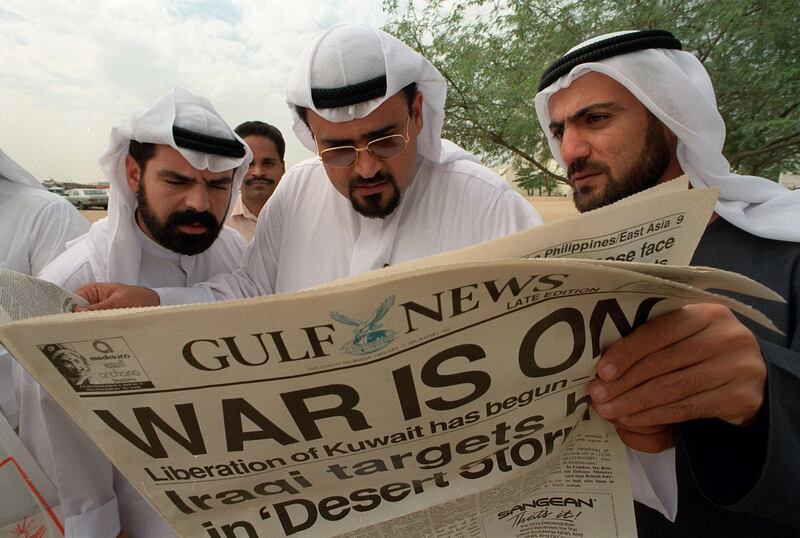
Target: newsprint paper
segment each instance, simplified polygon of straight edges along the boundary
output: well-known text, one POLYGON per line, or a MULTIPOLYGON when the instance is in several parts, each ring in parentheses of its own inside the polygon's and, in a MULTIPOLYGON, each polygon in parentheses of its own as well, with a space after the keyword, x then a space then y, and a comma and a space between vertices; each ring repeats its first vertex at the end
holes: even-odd
MULTIPOLYGON (((20 440, 4 416, 0 412, 0 537, 46 537, 63 535, 62 519, 56 490, 20 440)), ((0 269, 0 323, 58 312, 70 312, 77 304, 87 304, 84 300, 53 285, 42 282, 23 274, 0 269)), ((12 387, 2 387, 2 390, 12 390, 12 387)))
POLYGON ((711 269, 600 261, 636 252, 630 262, 662 260, 687 263, 713 207, 713 195, 683 187, 624 202, 592 222, 583 216, 558 229, 544 226, 544 239, 522 234, 517 244, 487 242, 485 257, 473 249, 461 260, 393 268, 309 291, 205 305, 46 316, 0 326, 0 340, 77 422, 180 535, 194 537, 319 536, 438 537, 636 537, 625 449, 608 423, 589 413, 587 387, 603 349, 648 319, 691 303, 717 302, 770 327, 762 314, 704 289, 733 289, 775 299, 775 295, 744 277, 711 269), (509 259, 554 248, 565 256, 575 256, 582 240, 586 259, 509 259), (506 259, 495 260, 497 248, 506 259))

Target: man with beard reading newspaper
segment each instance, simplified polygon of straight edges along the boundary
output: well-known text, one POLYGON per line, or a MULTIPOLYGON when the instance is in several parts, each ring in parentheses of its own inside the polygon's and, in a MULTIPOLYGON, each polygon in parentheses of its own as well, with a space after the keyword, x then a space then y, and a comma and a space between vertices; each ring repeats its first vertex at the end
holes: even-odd
POLYGON ((668 32, 652 30, 609 34, 578 45, 544 72, 536 99, 538 119, 547 136, 554 157, 568 173, 577 209, 586 211, 609 204, 661 182, 687 174, 694 188, 720 187, 721 191, 713 216, 691 262, 695 265, 713 266, 747 275, 779 292, 788 302, 783 304, 736 296, 767 314, 785 334, 778 334, 739 320, 725 307, 697 304, 654 319, 610 347, 598 364, 598 378, 589 388, 597 412, 614 423, 627 446, 661 454, 637 457, 644 466, 678 471, 677 516, 674 523, 637 503, 637 524, 641 536, 700 536, 709 537, 800 536, 800 449, 798 391, 800 387, 800 246, 800 192, 791 192, 763 178, 733 174, 721 152, 726 130, 716 106, 712 83, 701 63, 668 32))
MULTIPOLYGON (((250 151, 206 100, 176 88, 160 98, 152 107, 139 111, 112 129, 109 147, 99 163, 111 185, 108 217, 93 224, 89 232, 43 270, 39 276, 71 291, 90 281, 110 281, 153 286, 188 286, 237 267, 245 245, 240 234, 222 225, 251 159, 250 151)), ((21 437, 57 487, 68 537, 115 536, 122 530, 129 536, 158 537, 174 535, 170 527, 162 520, 111 463, 33 379, 20 369, 16 372, 21 395, 21 437)))
MULTIPOLYGON (((447 83, 433 65, 402 42, 380 30, 360 25, 341 25, 328 30, 311 43, 300 56, 288 81, 287 100, 294 116, 294 130, 301 142, 320 156, 301 163, 287 172, 263 210, 254 238, 238 271, 189 289, 164 289, 160 297, 149 289, 121 288, 122 302, 104 302, 91 308, 117 307, 128 302, 124 294, 131 293, 133 303, 144 305, 192 303, 293 291, 405 261, 482 242, 542 224, 538 213, 501 178, 480 164, 477 158, 441 137, 447 83)), ((106 286, 84 288, 96 301, 98 291, 116 289, 106 286)))

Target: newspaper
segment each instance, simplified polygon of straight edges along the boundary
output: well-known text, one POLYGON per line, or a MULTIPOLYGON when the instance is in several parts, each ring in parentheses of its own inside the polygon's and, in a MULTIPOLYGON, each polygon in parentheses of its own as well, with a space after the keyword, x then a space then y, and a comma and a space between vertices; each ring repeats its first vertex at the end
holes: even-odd
POLYGON ((55 488, 25 448, 4 416, 0 413, 0 490, 2 498, 0 504, 0 536, 21 537, 31 536, 42 537, 59 536, 64 534, 57 494, 55 488))
POLYGON ((711 215, 719 192, 717 188, 688 191, 689 183, 687 176, 682 176, 614 203, 563 221, 547 224, 488 242, 411 261, 324 285, 322 287, 404 272, 413 268, 492 259, 519 258, 584 258, 594 260, 641 262, 662 265, 688 265, 711 215))
MULTIPOLYGON (((20 440, 4 416, 0 413, 0 508, 0 536, 58 536, 64 533, 56 490, 20 440)), ((43 282, 21 273, 0 268, 0 323, 60 312, 71 312, 75 305, 87 304, 85 300, 49 283, 43 282)), ((6 350, 0 345, 0 356, 6 350)), ((10 386, 2 390, 11 390, 10 386)))
POLYGON ((457 263, 451 260, 407 264, 308 291, 205 305, 46 316, 0 326, 0 339, 181 536, 412 536, 459 537, 530 536, 575 537, 636 535, 624 447, 607 422, 589 414, 587 389, 598 358, 608 345, 650 318, 691 303, 718 302, 769 327, 771 322, 758 312, 705 289, 729 289, 776 299, 774 293, 743 277, 715 270, 587 260, 547 259, 548 248, 579 250, 588 257, 615 258, 635 249, 634 261, 688 262, 714 205, 707 193, 683 188, 624 201, 619 211, 604 211, 599 219, 578 218, 562 228, 546 227, 543 239, 529 232, 474 248, 457 263), (622 231, 642 228, 644 221, 670 223, 669 233, 643 239, 634 245, 622 231), (617 248, 563 247, 580 240, 616 237, 617 248), (538 254, 543 258, 492 260, 538 254), (642 246, 662 242, 657 253, 642 246))
POLYGON ((86 305, 86 301, 81 297, 66 291, 53 284, 45 282, 25 274, 6 269, 0 268, 0 324, 16 320, 20 320, 43 315, 72 312, 75 307, 86 305))

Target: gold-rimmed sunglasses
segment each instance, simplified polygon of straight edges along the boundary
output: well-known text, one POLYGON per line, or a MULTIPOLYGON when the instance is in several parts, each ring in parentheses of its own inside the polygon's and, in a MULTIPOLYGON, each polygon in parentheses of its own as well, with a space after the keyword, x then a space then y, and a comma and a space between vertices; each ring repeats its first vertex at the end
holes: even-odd
POLYGON ((318 157, 324 164, 334 167, 341 168, 346 168, 354 165, 360 152, 366 151, 374 158, 380 160, 387 160, 397 156, 403 152, 409 140, 409 131, 410 115, 407 120, 406 131, 406 135, 398 134, 390 135, 373 140, 362 147, 348 146, 338 146, 320 151, 317 145, 318 157))

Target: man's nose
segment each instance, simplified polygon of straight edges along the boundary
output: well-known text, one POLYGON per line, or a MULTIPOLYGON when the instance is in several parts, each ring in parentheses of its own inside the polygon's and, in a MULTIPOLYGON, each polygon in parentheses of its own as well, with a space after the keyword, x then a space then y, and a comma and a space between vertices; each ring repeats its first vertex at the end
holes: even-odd
POLYGON ((591 151, 591 146, 582 134, 579 129, 565 129, 563 135, 560 148, 562 157, 566 165, 568 166, 577 159, 590 157, 591 151))
POLYGON ((208 210, 209 206, 208 187, 204 182, 198 182, 191 186, 186 196, 185 203, 186 207, 198 212, 202 212, 208 210))
POLYGON ((358 152, 357 160, 354 166, 354 171, 363 178, 371 178, 377 174, 381 167, 381 161, 372 156, 367 150, 358 152))

